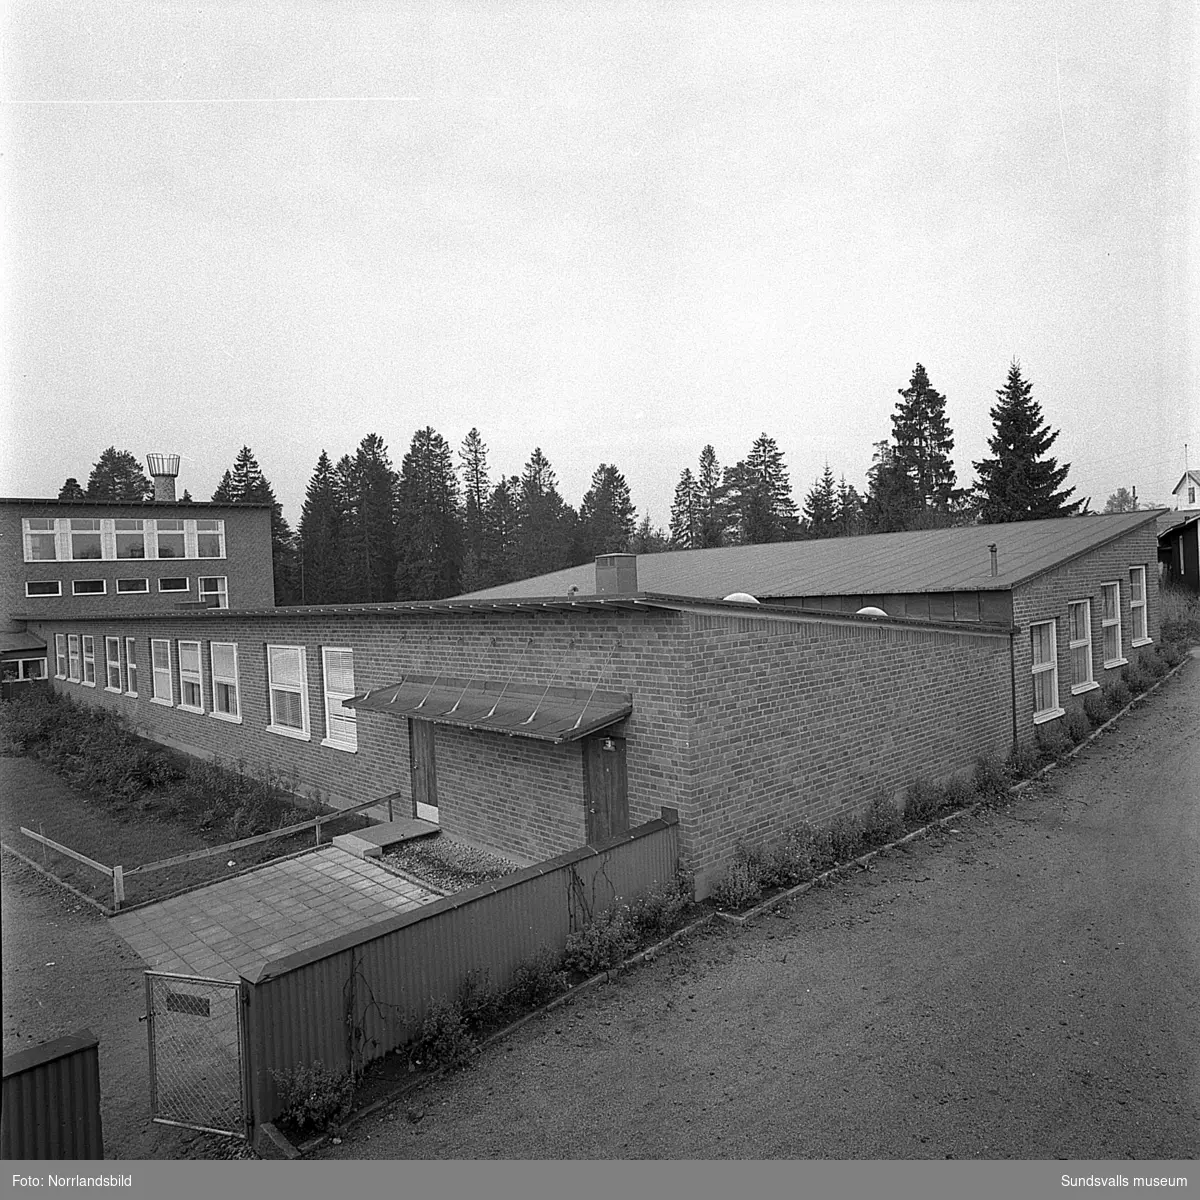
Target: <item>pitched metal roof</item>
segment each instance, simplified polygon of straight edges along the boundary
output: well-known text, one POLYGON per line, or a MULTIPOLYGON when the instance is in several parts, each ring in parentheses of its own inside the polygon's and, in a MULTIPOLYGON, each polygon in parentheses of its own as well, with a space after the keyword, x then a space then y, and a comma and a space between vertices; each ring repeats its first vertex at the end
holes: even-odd
MULTIPOLYGON (((761 545, 637 555, 637 586, 646 592, 715 599, 742 591, 765 601, 777 597, 1007 590, 1156 519, 1160 510, 1141 510, 1136 512, 761 545), (990 545, 997 545, 997 575, 991 575, 990 545)), ((471 593, 455 599, 488 600, 567 596, 574 587, 581 598, 595 593, 595 565, 591 563, 471 593)))
POLYGON ((632 698, 626 693, 457 678, 443 675, 409 674, 397 682, 343 702, 349 708, 505 734, 555 743, 577 740, 626 718, 632 711, 632 698))
POLYGON ((1173 532, 1200 519, 1200 509, 1190 509, 1188 510, 1175 510, 1159 515, 1156 526, 1159 539, 1173 532))

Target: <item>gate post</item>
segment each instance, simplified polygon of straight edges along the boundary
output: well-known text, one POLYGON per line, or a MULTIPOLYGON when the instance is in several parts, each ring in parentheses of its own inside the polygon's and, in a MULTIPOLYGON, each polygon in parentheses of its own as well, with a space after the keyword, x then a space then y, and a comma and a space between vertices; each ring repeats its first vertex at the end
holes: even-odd
POLYGON ((144 976, 147 1036, 148 1048, 149 1082, 149 1093, 150 1111, 152 1118, 157 1110, 157 1076, 155 1052, 155 1025, 154 1004, 152 988, 152 978, 149 971, 145 971, 144 976))
POLYGON ((252 1147, 255 1143, 255 1132, 258 1125, 258 1114, 261 1106, 256 1085, 258 1060, 257 1039, 252 1036, 254 985, 244 976, 239 975, 239 1003, 242 1069, 243 1113, 246 1139, 252 1147))

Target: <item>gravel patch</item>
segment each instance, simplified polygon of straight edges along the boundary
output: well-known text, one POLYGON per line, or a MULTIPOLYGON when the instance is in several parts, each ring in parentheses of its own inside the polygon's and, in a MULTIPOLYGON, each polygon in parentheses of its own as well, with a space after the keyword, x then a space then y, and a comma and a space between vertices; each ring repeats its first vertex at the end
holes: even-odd
POLYGON ((520 869, 519 865, 496 854, 455 839, 442 831, 429 837, 406 842, 386 850, 382 857, 383 863, 423 884, 448 895, 509 875, 520 869))

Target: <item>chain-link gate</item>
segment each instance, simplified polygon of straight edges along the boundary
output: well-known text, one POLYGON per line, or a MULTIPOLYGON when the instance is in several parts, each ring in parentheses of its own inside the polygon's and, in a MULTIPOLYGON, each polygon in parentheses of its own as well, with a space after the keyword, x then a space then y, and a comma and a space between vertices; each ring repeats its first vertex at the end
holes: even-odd
POLYGON ((145 972, 150 1081, 151 1113, 154 1122, 243 1137, 247 1136, 247 1102, 241 986, 239 982, 149 971, 145 972))

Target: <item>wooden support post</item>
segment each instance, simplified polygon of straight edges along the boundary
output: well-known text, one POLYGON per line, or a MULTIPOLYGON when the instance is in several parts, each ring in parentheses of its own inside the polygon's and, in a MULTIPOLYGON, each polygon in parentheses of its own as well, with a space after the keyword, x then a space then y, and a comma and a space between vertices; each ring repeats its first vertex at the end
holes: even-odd
POLYGON ((392 794, 389 793, 388 798, 388 807, 389 823, 393 822, 394 818, 393 811, 393 799, 392 794))
POLYGON ((123 867, 119 865, 112 867, 112 876, 114 899, 114 908, 119 910, 125 900, 125 893, 123 877, 123 867))

